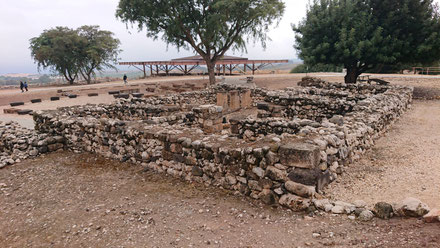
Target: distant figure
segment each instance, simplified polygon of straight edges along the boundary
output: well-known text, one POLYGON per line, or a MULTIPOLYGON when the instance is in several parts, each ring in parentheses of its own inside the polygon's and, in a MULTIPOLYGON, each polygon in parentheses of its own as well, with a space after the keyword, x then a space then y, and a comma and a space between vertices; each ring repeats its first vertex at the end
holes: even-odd
POLYGON ((21 80, 20 83, 20 88, 22 92, 24 92, 23 88, 24 90, 24 84, 21 80))
POLYGON ((24 83, 24 87, 27 92, 28 90, 28 85, 26 81, 24 83))
POLYGON ((127 76, 125 73, 123 77, 124 84, 127 84, 127 76))

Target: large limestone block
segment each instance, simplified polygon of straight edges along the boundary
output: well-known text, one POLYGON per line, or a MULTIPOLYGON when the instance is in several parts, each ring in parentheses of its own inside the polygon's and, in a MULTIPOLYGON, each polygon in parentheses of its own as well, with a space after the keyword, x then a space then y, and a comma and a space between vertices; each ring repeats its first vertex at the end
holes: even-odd
POLYGON ((320 159, 320 152, 318 146, 306 143, 291 143, 293 144, 288 144, 281 146, 279 150, 281 164, 285 165, 300 168, 314 169, 319 165, 320 159))
POLYGON ((240 99, 239 92, 237 91, 230 91, 229 95, 230 99, 229 104, 229 108, 232 112, 233 111, 240 109, 240 99))
POLYGON ((416 198, 408 197, 396 205, 395 210, 398 216, 409 217, 421 217, 429 213, 430 211, 429 207, 424 203, 417 199, 416 198))
POLYGON ((309 198, 314 196, 316 192, 315 189, 315 187, 305 185, 291 181, 287 181, 285 184, 285 188, 290 192, 296 195, 303 197, 309 198))
POLYGON ((307 209, 311 204, 311 200, 309 199, 305 199, 301 197, 295 195, 289 194, 285 194, 280 198, 279 203, 281 205, 291 209, 292 210, 296 212, 303 211, 307 209))
POLYGON ((217 95, 217 104, 215 105, 219 106, 222 106, 224 110, 228 111, 228 94, 225 92, 218 92, 217 95))
POLYGON ((252 106, 252 102, 251 91, 249 90, 244 91, 241 95, 241 108, 248 108, 252 106))

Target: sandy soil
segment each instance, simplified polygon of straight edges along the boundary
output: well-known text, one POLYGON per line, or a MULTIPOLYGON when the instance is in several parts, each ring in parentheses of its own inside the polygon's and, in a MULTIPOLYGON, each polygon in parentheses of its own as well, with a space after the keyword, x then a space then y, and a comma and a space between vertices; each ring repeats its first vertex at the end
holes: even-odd
POLYGON ((187 82, 195 83, 199 86, 208 81, 206 77, 186 76, 184 77, 168 77, 150 78, 133 81, 129 81, 126 86, 122 81, 109 82, 97 84, 85 85, 71 85, 42 87, 36 88, 29 88, 28 92, 21 93, 20 89, 6 89, 0 90, 0 106, 7 105, 11 102, 15 102, 19 101, 28 102, 32 99, 40 98, 44 101, 49 101, 50 97, 55 96, 62 96, 62 94, 56 91, 60 90, 81 96, 87 96, 88 93, 97 93, 107 95, 108 91, 132 89, 140 89, 142 93, 145 93, 145 89, 151 85, 157 84, 159 85, 170 86, 173 84, 183 84, 187 82))
POLYGON ((416 197, 432 207, 440 207, 440 134, 439 130, 440 122, 440 101, 422 101, 416 100, 409 111, 405 114, 393 125, 388 133, 377 141, 375 147, 371 150, 359 161, 351 165, 344 174, 325 191, 333 198, 348 201, 362 199, 371 204, 381 201, 390 202, 396 202, 407 197, 416 197))
POLYGON ((0 169, 0 247, 440 247, 439 224, 426 224, 413 219, 395 219, 388 221, 376 220, 366 223, 348 220, 346 216, 334 216, 326 214, 320 216, 310 217, 280 209, 273 209, 241 196, 232 196, 221 190, 168 178, 145 171, 141 167, 123 164, 87 154, 76 154, 61 152, 0 169))

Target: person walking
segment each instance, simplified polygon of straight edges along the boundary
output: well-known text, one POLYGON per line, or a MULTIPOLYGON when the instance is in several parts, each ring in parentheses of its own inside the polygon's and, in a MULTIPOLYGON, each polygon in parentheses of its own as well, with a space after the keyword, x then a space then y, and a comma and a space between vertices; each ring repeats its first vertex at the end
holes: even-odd
POLYGON ((24 87, 27 93, 28 89, 28 85, 26 81, 24 83, 24 87))
POLYGON ((22 92, 23 93, 24 92, 23 87, 24 89, 24 84, 21 80, 20 83, 20 89, 22 92))
POLYGON ((123 77, 124 84, 127 84, 127 76, 125 73, 123 77))

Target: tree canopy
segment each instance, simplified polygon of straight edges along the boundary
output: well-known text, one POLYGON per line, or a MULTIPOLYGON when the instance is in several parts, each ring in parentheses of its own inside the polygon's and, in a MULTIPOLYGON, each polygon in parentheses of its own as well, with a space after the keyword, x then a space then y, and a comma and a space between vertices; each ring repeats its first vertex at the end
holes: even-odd
POLYGON ((215 82, 214 70, 216 62, 230 49, 239 50, 246 50, 246 39, 260 40, 264 46, 267 38, 266 34, 270 25, 281 18, 285 7, 283 2, 279 0, 171 0, 167 1, 155 0, 120 0, 116 13, 116 16, 126 23, 137 24, 139 30, 146 29, 148 37, 158 39, 160 34, 164 41, 177 47, 186 49, 191 48, 206 60, 211 83, 215 82))
POLYGON ((293 26, 293 30, 297 33, 295 47, 306 64, 324 64, 343 65, 347 70, 345 82, 354 83, 360 74, 379 65, 394 65, 400 63, 431 63, 440 59, 440 23, 437 9, 432 0, 315 0, 308 8, 306 17, 297 26, 293 26))
POLYGON ((38 65, 39 68, 47 69, 64 76, 66 80, 72 84, 81 74, 89 84, 96 71, 101 71, 106 68, 115 68, 112 64, 117 62, 118 53, 120 52, 119 47, 120 43, 118 39, 113 38, 113 32, 99 30, 99 26, 83 26, 75 30, 65 27, 58 27, 44 31, 41 35, 30 40, 30 44, 31 56, 38 65))

